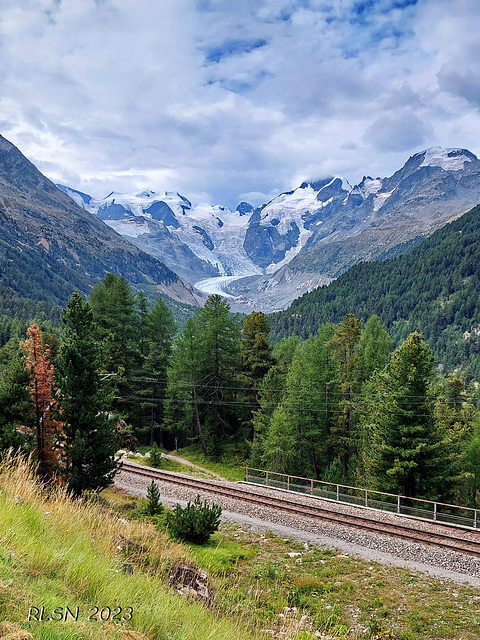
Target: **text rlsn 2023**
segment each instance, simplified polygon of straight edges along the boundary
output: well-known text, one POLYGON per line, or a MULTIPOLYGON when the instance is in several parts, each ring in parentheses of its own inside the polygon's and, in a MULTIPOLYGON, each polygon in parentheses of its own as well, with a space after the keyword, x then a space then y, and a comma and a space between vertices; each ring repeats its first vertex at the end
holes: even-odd
POLYGON ((133 616, 133 607, 123 607, 117 606, 113 607, 105 606, 78 607, 58 606, 53 609, 49 609, 43 606, 38 607, 32 606, 29 608, 27 622, 35 621, 39 622, 54 621, 77 621, 81 619, 91 621, 103 621, 124 622, 132 620, 133 616))

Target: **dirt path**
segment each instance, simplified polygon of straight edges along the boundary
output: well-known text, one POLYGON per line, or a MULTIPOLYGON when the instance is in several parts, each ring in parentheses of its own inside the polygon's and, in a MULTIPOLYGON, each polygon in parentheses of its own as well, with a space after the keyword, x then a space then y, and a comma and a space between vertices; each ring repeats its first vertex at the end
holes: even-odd
POLYGON ((190 461, 180 456, 175 455, 171 454, 163 454, 162 452, 162 456, 166 458, 177 462, 181 464, 195 468, 207 473, 213 477, 220 480, 226 480, 224 477, 210 470, 193 463, 190 461))

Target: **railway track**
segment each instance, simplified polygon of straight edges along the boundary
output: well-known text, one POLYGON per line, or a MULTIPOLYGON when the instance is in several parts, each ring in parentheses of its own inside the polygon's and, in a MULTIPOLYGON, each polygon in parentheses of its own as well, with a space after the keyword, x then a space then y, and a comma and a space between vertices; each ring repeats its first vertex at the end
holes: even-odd
POLYGON ((424 544, 437 547, 447 551, 466 554, 470 556, 480 557, 480 540, 460 538, 459 534, 465 535, 464 531, 455 532, 442 525, 436 525, 436 532, 420 530, 411 524, 380 522, 362 515, 354 515, 328 509, 318 506, 301 504, 275 496, 267 496, 243 489, 218 484, 214 482, 192 478, 151 468, 143 468, 133 463, 123 462, 122 472, 155 480, 172 483, 186 488, 220 496, 234 500, 239 500, 259 507, 268 508, 300 517, 306 517, 337 525, 354 528, 363 531, 397 538, 418 544, 424 544))

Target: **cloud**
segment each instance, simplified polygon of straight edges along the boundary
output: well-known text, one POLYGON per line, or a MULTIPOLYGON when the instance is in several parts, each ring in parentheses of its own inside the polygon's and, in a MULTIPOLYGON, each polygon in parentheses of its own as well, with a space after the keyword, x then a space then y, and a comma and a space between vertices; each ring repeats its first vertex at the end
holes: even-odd
POLYGON ((404 151, 422 146, 426 142, 432 137, 433 133, 431 126, 426 122, 419 119, 415 114, 408 111, 401 111, 397 113, 388 113, 381 116, 367 129, 364 136, 364 140, 380 151, 404 151))
POLYGON ((168 3, 155 0, 68 0, 4 0, 0 17, 0 130, 50 177, 98 197, 113 189, 118 191, 145 188, 176 190, 234 208, 244 194, 257 194, 257 198, 297 186, 308 175, 341 174, 353 184, 366 174, 386 175, 399 168, 408 155, 428 145, 467 146, 480 153, 479 99, 480 78, 475 66, 480 53, 477 0, 374 0, 177 0, 168 3))

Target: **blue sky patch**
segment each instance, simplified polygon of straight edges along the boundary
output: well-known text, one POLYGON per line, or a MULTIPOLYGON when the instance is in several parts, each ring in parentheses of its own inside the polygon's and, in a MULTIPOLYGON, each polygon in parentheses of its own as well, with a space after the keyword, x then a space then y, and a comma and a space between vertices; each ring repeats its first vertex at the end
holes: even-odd
POLYGON ((247 53, 267 45, 267 41, 262 39, 252 40, 241 40, 227 39, 222 44, 205 49, 205 56, 207 61, 211 63, 219 63, 222 59, 247 53))

